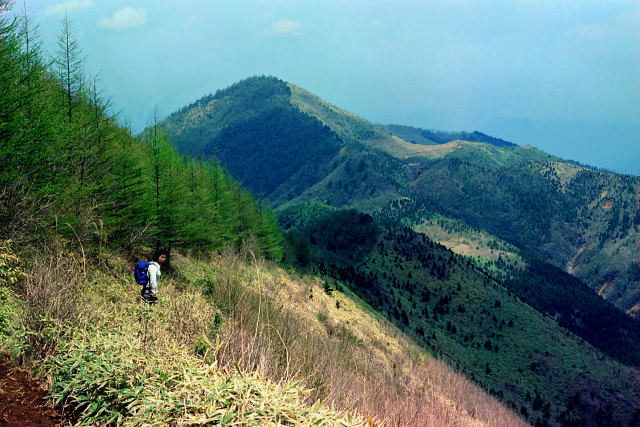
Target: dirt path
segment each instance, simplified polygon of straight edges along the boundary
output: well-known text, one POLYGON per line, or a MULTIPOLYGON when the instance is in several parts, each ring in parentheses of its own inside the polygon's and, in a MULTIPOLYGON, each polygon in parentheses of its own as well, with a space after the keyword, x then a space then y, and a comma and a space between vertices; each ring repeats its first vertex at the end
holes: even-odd
POLYGON ((43 427, 58 426, 62 423, 55 410, 48 406, 44 399, 46 393, 42 386, 32 378, 28 371, 14 367, 7 356, 0 354, 0 426, 36 426, 43 427))

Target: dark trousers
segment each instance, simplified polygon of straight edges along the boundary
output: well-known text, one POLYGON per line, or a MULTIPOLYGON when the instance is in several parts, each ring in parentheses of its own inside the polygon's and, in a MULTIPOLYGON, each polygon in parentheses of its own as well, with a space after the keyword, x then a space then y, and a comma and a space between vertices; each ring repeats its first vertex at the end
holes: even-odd
POLYGON ((151 294, 150 288, 144 286, 141 291, 141 295, 144 301, 150 304, 154 304, 157 300, 157 297, 151 294))

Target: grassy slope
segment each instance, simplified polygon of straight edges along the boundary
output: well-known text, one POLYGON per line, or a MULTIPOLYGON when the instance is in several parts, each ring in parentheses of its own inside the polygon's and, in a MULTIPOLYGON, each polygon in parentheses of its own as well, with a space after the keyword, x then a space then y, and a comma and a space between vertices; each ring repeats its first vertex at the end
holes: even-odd
POLYGON ((501 278, 504 273, 503 263, 509 265, 522 267, 524 262, 519 254, 519 250, 514 246, 503 240, 482 230, 477 229, 459 220, 441 215, 436 214, 424 219, 419 224, 406 224, 416 231, 424 234, 434 241, 449 249, 456 254, 471 258, 476 266, 489 273, 494 277, 501 278))
POLYGON ((407 184, 401 162, 380 152, 372 141, 383 140, 391 140, 391 135, 379 129, 360 117, 332 105, 311 93, 292 84, 288 84, 291 93, 290 102, 294 108, 318 120, 337 134, 345 144, 332 164, 332 169, 321 179, 295 197, 278 199, 278 204, 286 206, 302 201, 314 201, 336 206, 358 206, 362 209, 371 210, 399 197, 402 190, 407 184))
POLYGON ((0 340, 2 348, 39 362, 40 374, 48 378, 51 397, 68 417, 90 424, 112 420, 126 425, 145 423, 203 423, 354 425, 375 417, 392 424, 467 425, 524 425, 518 417, 443 363, 426 355, 392 325, 370 313, 363 302, 336 291, 327 296, 320 280, 310 277, 301 278, 259 260, 249 264, 230 256, 201 261, 180 256, 174 258, 175 273, 162 279, 160 303, 151 308, 138 302, 138 288, 130 279, 129 263, 117 257, 102 257, 102 267, 86 266, 88 275, 84 277, 82 259, 67 252, 29 263, 35 267, 18 286, 19 292, 12 290, 6 276, 0 276, 3 304, 0 340), (42 304, 44 294, 53 304, 42 304), (24 311, 14 308, 24 303, 24 311))
POLYGON ((470 133, 468 132, 446 132, 434 130, 428 130, 402 125, 382 125, 378 124, 377 127, 399 137, 404 140, 415 144, 428 145, 441 144, 457 140, 461 140, 475 142, 485 142, 495 146, 504 147, 514 147, 516 144, 475 131, 470 133))
POLYGON ((429 145, 436 145, 445 142, 450 142, 448 141, 440 141, 427 138, 429 135, 425 133, 423 135, 423 130, 418 128, 402 125, 378 125, 378 127, 406 141, 414 144, 429 145))
POLYGON ((467 161, 486 166, 494 167, 505 166, 528 160, 544 161, 557 159, 531 147, 497 147, 488 143, 457 140, 442 144, 430 145, 413 144, 394 136, 388 138, 371 140, 369 144, 399 159, 439 159, 446 158, 467 161))
POLYGON ((291 104, 301 111, 311 116, 316 118, 335 132, 347 143, 352 144, 360 144, 364 141, 373 139, 390 138, 390 134, 382 131, 365 120, 345 110, 340 109, 323 100, 315 95, 301 88, 288 83, 291 93, 291 104))
POLYGON ((362 144, 383 151, 398 159, 406 159, 416 157, 431 159, 448 157, 485 163, 491 165, 506 165, 517 161, 530 160, 544 161, 549 160, 560 160, 555 157, 542 152, 531 147, 499 147, 487 143, 462 141, 458 140, 440 144, 425 145, 408 142, 379 128, 352 113, 334 106, 311 93, 289 83, 291 91, 291 103, 300 110, 316 118, 336 132, 345 142, 362 144))

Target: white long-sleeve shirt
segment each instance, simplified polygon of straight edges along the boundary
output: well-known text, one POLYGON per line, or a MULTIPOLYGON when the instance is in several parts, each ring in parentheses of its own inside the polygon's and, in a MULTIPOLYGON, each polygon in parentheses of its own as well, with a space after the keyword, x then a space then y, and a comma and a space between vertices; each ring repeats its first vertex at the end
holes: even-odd
POLYGON ((149 264, 148 269, 149 284, 150 286, 151 292, 155 294, 158 293, 158 282, 161 275, 160 267, 159 263, 153 261, 149 264))

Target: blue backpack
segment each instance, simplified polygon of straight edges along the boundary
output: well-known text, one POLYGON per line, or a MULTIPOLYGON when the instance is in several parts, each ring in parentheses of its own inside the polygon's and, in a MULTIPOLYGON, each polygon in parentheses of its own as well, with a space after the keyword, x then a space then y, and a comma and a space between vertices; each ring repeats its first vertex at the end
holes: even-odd
POLYGON ((137 261, 134 272, 134 276, 137 283, 144 286, 147 286, 149 282, 148 271, 148 266, 152 263, 147 261, 137 261))

